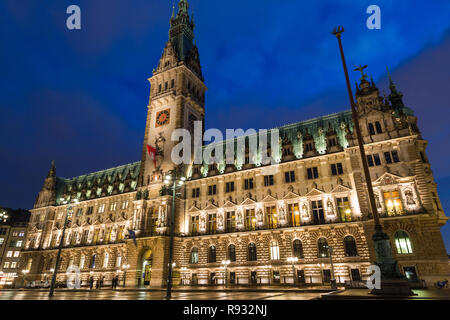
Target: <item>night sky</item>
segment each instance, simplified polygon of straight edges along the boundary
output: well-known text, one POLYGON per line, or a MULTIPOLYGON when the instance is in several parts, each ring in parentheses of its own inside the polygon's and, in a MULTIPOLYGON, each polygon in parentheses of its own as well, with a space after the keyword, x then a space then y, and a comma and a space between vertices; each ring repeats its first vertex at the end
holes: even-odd
MULTIPOLYGON (((450 1, 374 0, 367 1, 229 0, 189 0, 195 15, 195 32, 206 84, 209 89, 206 95, 206 128, 269 128, 318 116, 349 109, 348 99, 336 39, 329 33, 337 25, 344 25, 343 43, 348 66, 368 64, 367 72, 383 92, 387 92, 386 64, 398 88, 404 95, 404 103, 415 111, 424 139, 429 140, 428 153, 444 209, 450 213, 450 125, 450 1), (381 7, 381 30, 367 30, 366 25, 366 9, 371 3, 381 7)), ((156 66, 168 37, 172 1, 154 0, 44 0, 1 0, 0 5, 0 182, 0 206, 31 208, 50 166, 51 160, 55 159, 58 176, 71 177, 140 160, 149 92, 148 79, 156 66), (81 7, 82 29, 74 31, 66 29, 66 7, 74 3, 81 7)), ((450 252, 450 222, 442 229, 450 252)), ((351 72, 352 84, 359 78, 357 73, 351 72)))

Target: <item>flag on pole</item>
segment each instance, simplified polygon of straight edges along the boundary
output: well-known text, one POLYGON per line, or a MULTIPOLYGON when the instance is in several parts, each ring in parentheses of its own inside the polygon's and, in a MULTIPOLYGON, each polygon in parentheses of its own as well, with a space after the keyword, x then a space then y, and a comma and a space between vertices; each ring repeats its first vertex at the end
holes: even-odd
POLYGON ((151 160, 152 158, 155 167, 156 169, 156 149, 151 146, 147 144, 147 147, 148 153, 150 157, 151 160))
POLYGON ((128 230, 128 234, 129 238, 133 239, 133 241, 136 247, 137 245, 135 231, 130 229, 126 229, 128 230))

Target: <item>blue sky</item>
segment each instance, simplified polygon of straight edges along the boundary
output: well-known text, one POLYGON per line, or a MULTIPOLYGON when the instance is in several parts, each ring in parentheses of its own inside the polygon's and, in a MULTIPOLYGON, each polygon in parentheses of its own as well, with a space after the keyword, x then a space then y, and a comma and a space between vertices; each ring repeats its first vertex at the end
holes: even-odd
MULTIPOLYGON (((206 98, 206 126, 220 128, 268 128, 349 108, 336 39, 329 33, 336 25, 344 25, 343 41, 348 65, 368 64, 367 73, 372 76, 381 90, 387 92, 386 64, 388 65, 406 104, 416 112, 424 138, 429 140, 428 152, 443 204, 450 211, 450 184, 449 149, 445 148, 450 138, 450 90, 450 4, 448 0, 413 1, 409 0, 383 1, 310 1, 278 0, 243 1, 189 0, 195 16, 197 42, 208 92, 206 98), (366 8, 374 3, 381 8, 381 30, 368 30, 365 25, 367 17, 366 8)), ((167 38, 172 1, 152 0, 69 0, 3 0, 0 4, 0 34, 2 46, 0 53, 0 161, 1 167, 0 206, 31 208, 52 160, 56 160, 58 175, 68 177, 140 160, 149 90, 148 78, 156 66, 167 38), (79 4, 82 15, 82 30, 72 32, 66 28, 66 8, 72 4, 79 4)), ((450 249, 450 226, 443 227, 446 244, 450 249)), ((351 72, 352 83, 358 79, 358 74, 351 72)))

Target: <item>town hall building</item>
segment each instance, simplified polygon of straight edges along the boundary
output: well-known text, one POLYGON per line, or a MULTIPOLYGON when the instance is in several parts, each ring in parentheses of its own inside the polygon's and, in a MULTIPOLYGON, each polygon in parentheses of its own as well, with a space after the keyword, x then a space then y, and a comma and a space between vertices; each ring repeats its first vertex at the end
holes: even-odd
MULTIPOLYGON (((184 166, 185 184, 177 192, 175 209, 174 270, 174 285, 182 285, 259 285, 283 284, 296 286, 329 283, 331 279, 331 260, 337 283, 364 281, 368 276, 368 267, 376 261, 372 238, 374 227, 351 111, 347 110, 279 127, 281 155, 276 164, 263 165, 251 163, 248 153, 236 157, 234 163, 194 164, 184 166)), ((189 16, 187 0, 181 0, 170 20, 169 37, 158 65, 149 79, 151 86, 141 160, 136 162, 71 178, 58 177, 53 163, 33 208, 22 256, 22 268, 28 270, 27 280, 50 280, 54 270, 59 244, 63 246, 57 282, 65 281, 69 266, 79 267, 82 285, 102 279, 107 286, 116 275, 128 287, 165 287, 168 275, 170 220, 172 194, 162 181, 175 167, 171 159, 171 151, 176 143, 170 140, 173 130, 181 128, 193 131, 195 121, 202 121, 204 128, 206 86, 203 78, 198 49, 194 41, 194 20, 189 16), (63 239, 61 238, 65 217, 69 211, 70 218, 63 239), (149 154, 147 144, 155 149, 153 157, 149 154), (136 243, 130 236, 130 229, 136 236, 136 243)), ((448 220, 443 211, 426 152, 427 142, 422 136, 412 109, 405 106, 400 94, 390 77, 390 94, 383 98, 373 81, 363 74, 356 88, 357 109, 378 210, 384 230, 390 237, 393 253, 401 270, 411 282, 431 284, 450 275, 447 255, 440 229, 448 220)))

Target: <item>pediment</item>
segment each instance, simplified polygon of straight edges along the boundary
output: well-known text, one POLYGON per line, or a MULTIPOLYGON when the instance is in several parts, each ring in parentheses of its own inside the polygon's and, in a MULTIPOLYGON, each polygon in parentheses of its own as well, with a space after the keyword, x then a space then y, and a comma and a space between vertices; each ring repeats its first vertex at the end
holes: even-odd
POLYGON ((231 201, 228 200, 224 203, 223 208, 228 208, 237 206, 235 205, 237 204, 231 201))
POLYGON ((211 203, 209 203, 204 210, 206 211, 213 210, 217 210, 218 208, 217 206, 211 203))
POLYGON ((331 193, 339 193, 351 191, 351 188, 348 187, 344 185, 337 185, 333 190, 332 188, 331 193))
POLYGON ((240 204, 244 206, 247 205, 252 205, 256 203, 253 199, 247 198, 240 204))
POLYGON ((200 209, 194 205, 192 206, 188 209, 188 212, 196 212, 200 211, 200 209))
POLYGON ((287 193, 283 198, 283 200, 296 199, 300 196, 299 195, 295 193, 290 191, 290 192, 287 193))
POLYGON ((388 172, 384 173, 384 174, 374 181, 374 184, 381 185, 391 185, 396 184, 400 181, 399 180, 401 177, 388 172))
POLYGON ((273 202, 279 200, 275 198, 272 195, 268 195, 264 197, 261 201, 262 202, 273 202))
POLYGON ((307 196, 319 196, 323 194, 324 194, 324 192, 316 188, 314 188, 305 195, 307 196))

